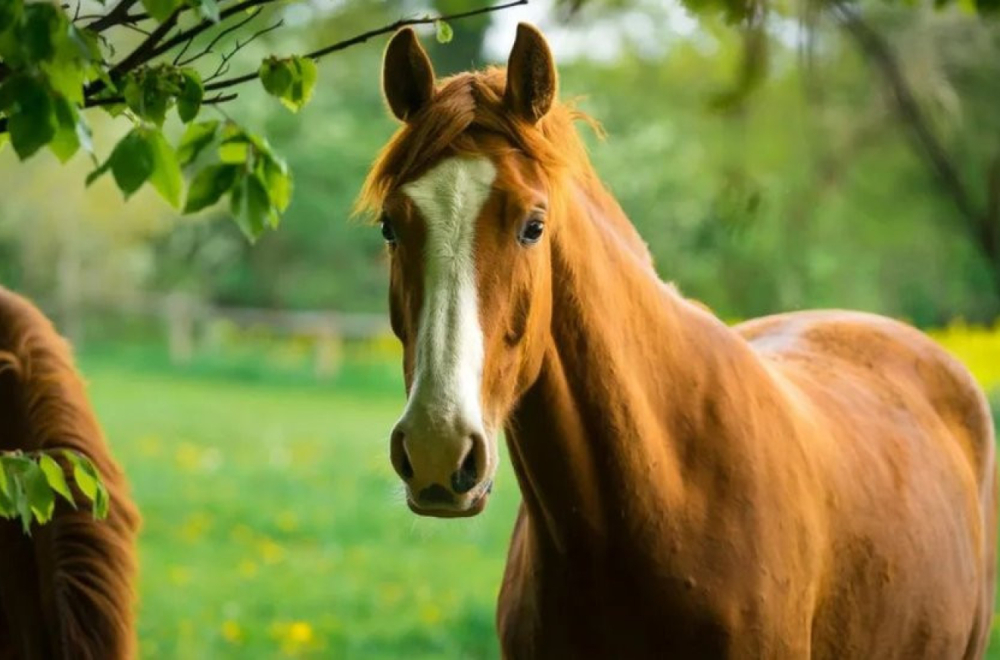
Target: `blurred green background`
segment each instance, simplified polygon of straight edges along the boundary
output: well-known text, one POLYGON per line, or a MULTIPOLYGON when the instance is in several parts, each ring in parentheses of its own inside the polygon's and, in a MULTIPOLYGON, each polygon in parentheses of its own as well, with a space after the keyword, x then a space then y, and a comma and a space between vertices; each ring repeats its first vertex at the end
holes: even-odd
MULTIPOLYGON (((519 494, 506 466, 487 512, 473 520, 419 520, 407 510, 387 458, 387 434, 403 405, 398 346, 387 332, 385 259, 379 231, 350 218, 351 204, 374 154, 394 130, 379 96, 380 40, 375 40, 323 61, 314 100, 297 116, 252 86, 225 112, 265 134, 295 172, 295 196, 281 227, 250 246, 222 208, 181 219, 147 189, 125 204, 109 178, 84 188, 90 165, 82 155, 63 167, 45 152, 21 166, 8 148, 0 154, 0 282, 35 299, 75 343, 98 412, 143 513, 140 633, 143 658, 497 658, 493 610, 519 494)), ((608 139, 587 138, 598 170, 648 241, 662 275, 730 321, 809 306, 854 308, 888 314, 927 329, 971 367, 1000 412, 1000 295, 995 274, 896 114, 884 81, 841 28, 820 18, 806 26, 791 13, 775 16, 765 29, 768 48, 752 60, 746 34, 706 15, 696 19, 672 1, 592 2, 569 20, 550 1, 534 0, 529 7, 455 24, 455 41, 433 45, 433 30, 423 33, 440 74, 505 59, 517 20, 531 20, 547 31, 560 64, 561 92, 602 123, 608 139)), ((862 5, 866 18, 895 49, 902 72, 972 197, 1000 200, 1000 27, 959 3, 939 11, 926 3, 862 5)), ((297 53, 424 10, 452 11, 477 5, 457 0, 418 2, 344 1, 282 4, 260 20, 282 14, 287 26, 241 52, 248 67, 268 53, 297 53)), ((127 129, 106 116, 91 114, 99 146, 127 129)))

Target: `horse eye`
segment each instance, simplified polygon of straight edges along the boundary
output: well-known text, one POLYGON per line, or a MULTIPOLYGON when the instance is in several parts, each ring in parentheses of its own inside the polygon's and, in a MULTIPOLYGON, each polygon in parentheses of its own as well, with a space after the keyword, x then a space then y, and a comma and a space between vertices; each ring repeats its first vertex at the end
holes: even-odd
POLYGON ((544 223, 540 216, 534 214, 525 221, 518 234, 518 241, 523 245, 531 245, 537 243, 540 239, 544 230, 544 223))
POLYGON ((391 223, 387 216, 383 216, 380 220, 381 232, 384 239, 388 244, 393 245, 396 243, 396 235, 391 223))

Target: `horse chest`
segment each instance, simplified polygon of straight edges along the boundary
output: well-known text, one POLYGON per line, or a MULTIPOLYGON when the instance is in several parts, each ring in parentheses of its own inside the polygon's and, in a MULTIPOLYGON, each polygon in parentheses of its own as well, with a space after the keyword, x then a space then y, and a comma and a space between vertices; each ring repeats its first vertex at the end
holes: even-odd
POLYGON ((532 544, 527 530, 520 526, 513 542, 498 606, 498 629, 505 658, 695 658, 702 660, 733 657, 730 643, 737 637, 736 622, 740 620, 740 589, 718 590, 709 588, 706 574, 689 571, 652 557, 617 552, 599 557, 589 553, 549 554, 532 544))

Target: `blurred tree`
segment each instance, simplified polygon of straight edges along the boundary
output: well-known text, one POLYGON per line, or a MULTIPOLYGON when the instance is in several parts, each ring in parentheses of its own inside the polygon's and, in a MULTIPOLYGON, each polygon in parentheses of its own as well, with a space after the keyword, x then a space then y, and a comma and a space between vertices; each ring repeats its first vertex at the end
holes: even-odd
MULTIPOLYGON (((802 2, 755 0, 680 0, 683 5, 707 22, 720 18, 739 29, 743 45, 735 85, 714 98, 717 106, 736 111, 767 76, 771 51, 776 41, 794 41, 809 72, 816 73, 817 42, 831 40, 822 28, 831 24, 844 32, 880 79, 884 98, 937 187, 939 194, 948 199, 957 213, 942 214, 942 219, 955 220, 989 267, 994 300, 1000 302, 1000 123, 995 112, 974 127, 975 143, 959 144, 963 138, 948 140, 923 98, 928 91, 939 92, 946 87, 956 105, 977 96, 973 89, 968 96, 958 93, 961 81, 989 67, 998 54, 996 16, 1000 8, 999 0, 936 0, 932 9, 922 3, 854 2, 843 0, 806 0, 802 2), (929 25, 931 13, 943 16, 962 32, 946 35, 955 39, 975 38, 980 52, 961 61, 942 59, 933 79, 910 76, 927 51, 941 57, 944 43, 930 32, 931 42, 919 41, 903 52, 877 25, 888 21, 897 35, 905 31, 897 29, 908 20, 929 25), (973 160, 961 156, 962 147, 988 152, 973 160), (789 26, 795 23, 797 34, 790 36, 789 26)), ((585 10, 607 13, 622 12, 644 4, 643 0, 558 0, 570 16, 585 10)), ((969 42, 958 42, 969 54, 969 42)))

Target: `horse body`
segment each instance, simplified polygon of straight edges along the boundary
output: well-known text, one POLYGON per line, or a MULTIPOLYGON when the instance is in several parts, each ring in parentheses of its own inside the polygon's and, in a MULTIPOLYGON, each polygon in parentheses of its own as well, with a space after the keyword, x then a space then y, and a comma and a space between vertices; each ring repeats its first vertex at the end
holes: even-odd
POLYGON ((515 408, 506 435, 525 502, 516 525, 498 609, 498 626, 506 657, 846 658, 974 658, 983 652, 992 612, 995 502, 991 421, 983 398, 965 370, 926 337, 886 318, 843 312, 809 312, 759 319, 730 330, 659 283, 642 262, 627 254, 613 260, 587 242, 587 232, 576 226, 570 233, 582 259, 553 275, 562 285, 553 310, 553 339, 540 377, 515 408), (632 332, 621 327, 622 318, 637 319, 632 332), (601 292, 601 282, 613 282, 614 291, 601 292))
MULTIPOLYGON (((110 454, 88 402, 83 384, 74 368, 69 348, 42 313, 26 300, 0 287, 0 451, 27 451, 73 449, 89 457, 105 481, 111 499, 107 520, 95 520, 87 505, 75 510, 58 501, 53 519, 45 525, 32 527, 32 536, 25 535, 18 521, 0 520, 0 660, 124 660, 135 657, 134 618, 135 541, 140 516, 129 498, 126 480, 110 454)), ((77 502, 87 501, 77 490, 77 502)))
POLYGON ((423 515, 473 516, 486 506, 495 467, 495 427, 503 426, 523 501, 513 534, 496 616, 502 649, 508 658, 759 658, 972 659, 984 653, 992 611, 997 505, 993 426, 984 397, 964 368, 918 331, 879 316, 837 311, 796 313, 764 318, 731 328, 659 280, 644 243, 593 171, 571 122, 577 115, 555 102, 555 72, 542 36, 522 24, 506 70, 461 74, 434 87, 431 65, 411 32, 400 32, 387 49, 383 82, 390 108, 405 124, 373 168, 362 201, 379 211, 391 252, 390 298, 394 330, 404 344, 404 372, 411 401, 391 440, 392 464, 406 483, 410 508, 423 515), (443 227, 461 227, 462 242, 448 243, 443 227), (469 402, 469 383, 479 384, 479 400, 469 402), (457 348, 441 339, 455 327, 457 348), (433 300, 433 324, 421 304, 433 300))

